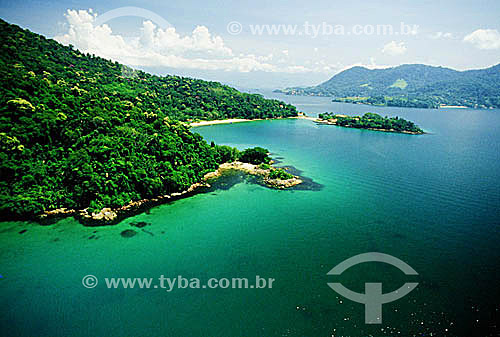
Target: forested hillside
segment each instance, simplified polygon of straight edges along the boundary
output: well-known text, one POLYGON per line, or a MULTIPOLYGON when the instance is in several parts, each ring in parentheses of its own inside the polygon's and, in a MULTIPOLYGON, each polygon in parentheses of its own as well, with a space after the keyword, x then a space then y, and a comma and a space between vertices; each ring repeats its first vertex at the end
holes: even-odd
POLYGON ((5 217, 32 215, 47 210, 62 207, 97 210, 103 207, 120 206, 130 201, 180 191, 200 180, 204 173, 216 168, 223 160, 219 147, 208 145, 200 135, 191 132, 182 121, 191 118, 215 119, 230 118, 264 118, 296 116, 296 108, 276 100, 267 100, 258 95, 245 94, 219 83, 173 76, 161 77, 133 70, 115 62, 84 54, 46 38, 0 20, 0 216, 5 217))
POLYGON ((463 71, 457 71, 453 69, 416 64, 410 64, 386 69, 369 69, 362 67, 353 67, 334 76, 329 80, 317 86, 305 88, 290 88, 282 91, 289 94, 332 96, 334 101, 380 105, 415 107, 429 108, 438 107, 442 104, 447 105, 460 105, 478 108, 500 108, 500 64, 486 69, 463 71))

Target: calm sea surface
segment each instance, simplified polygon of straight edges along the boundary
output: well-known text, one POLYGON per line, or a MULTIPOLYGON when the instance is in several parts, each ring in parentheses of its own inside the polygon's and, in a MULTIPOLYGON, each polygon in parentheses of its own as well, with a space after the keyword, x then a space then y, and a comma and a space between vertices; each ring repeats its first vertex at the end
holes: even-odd
POLYGON ((258 145, 268 148, 281 166, 292 166, 311 180, 303 190, 279 191, 261 186, 240 175, 227 177, 208 192, 154 208, 148 212, 125 220, 116 226, 88 228, 69 218, 50 226, 21 222, 0 223, 0 336, 404 336, 494 336, 500 307, 500 115, 500 110, 445 109, 435 110, 380 108, 358 105, 331 103, 328 98, 294 97, 264 93, 291 102, 311 116, 326 111, 350 114, 371 112, 413 120, 429 133, 421 136, 404 135, 317 125, 307 120, 277 120, 201 127, 194 129, 209 141, 244 148, 258 145), (156 285, 161 274, 167 277, 200 278, 203 285, 209 278, 249 278, 253 284, 256 276, 275 279, 271 289, 175 289, 170 292, 160 288, 108 289, 104 278, 117 277, 155 278, 156 285), (397 289, 406 282, 419 282, 418 287, 405 297, 383 306, 383 325, 364 325, 364 306, 344 298, 328 287, 327 282, 339 282, 353 291, 364 292, 365 282, 382 282, 384 293, 397 289), (386 253, 403 260, 418 272, 419 276, 407 276, 395 267, 380 263, 365 263, 352 267, 339 276, 327 276, 328 270, 349 257, 366 252, 386 253), (95 288, 87 289, 82 284, 82 278, 90 273, 100 280, 95 288), (120 233, 125 230, 137 231, 134 237, 123 237, 120 233), (131 226, 144 221, 143 228, 131 226))

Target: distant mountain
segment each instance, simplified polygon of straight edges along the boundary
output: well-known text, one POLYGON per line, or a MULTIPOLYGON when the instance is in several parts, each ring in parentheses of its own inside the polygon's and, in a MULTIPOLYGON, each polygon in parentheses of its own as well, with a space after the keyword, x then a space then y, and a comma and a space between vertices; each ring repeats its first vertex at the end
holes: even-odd
POLYGON ((500 64, 486 69, 477 70, 459 71, 442 67, 436 67, 419 64, 409 64, 385 69, 369 69, 357 66, 341 72, 325 82, 317 86, 304 88, 289 88, 280 91, 292 95, 308 95, 331 96, 337 101, 383 105, 389 105, 425 107, 437 107, 441 105, 456 105, 480 108, 500 108, 500 64))

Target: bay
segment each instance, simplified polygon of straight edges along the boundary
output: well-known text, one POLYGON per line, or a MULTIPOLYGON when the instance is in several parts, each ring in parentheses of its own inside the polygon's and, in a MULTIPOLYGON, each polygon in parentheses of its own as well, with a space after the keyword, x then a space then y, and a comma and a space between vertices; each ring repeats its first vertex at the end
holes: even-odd
POLYGON ((421 136, 396 134, 319 125, 306 120, 276 120, 200 127, 193 129, 209 141, 244 148, 257 145, 268 148, 281 165, 291 165, 319 185, 311 190, 278 191, 261 186, 242 176, 229 177, 208 192, 158 207, 109 227, 86 228, 69 218, 47 227, 25 222, 0 223, 0 302, 2 306, 0 320, 2 335, 31 336, 80 336, 97 335, 130 336, 353 336, 434 335, 441 336, 486 335, 495 329, 494 319, 498 317, 500 242, 500 110, 444 109, 434 110, 394 108, 332 103, 328 98, 287 96, 263 91, 264 96, 286 100, 311 116, 327 111, 352 115, 370 112, 412 120, 429 133, 421 136), (161 276, 199 279, 245 277, 253 281, 256 276, 275 279, 272 289, 159 289, 107 289, 104 277, 157 278, 161 276), (408 281, 420 282, 415 290, 398 301, 383 305, 383 325, 364 325, 364 306, 340 296, 326 285, 337 280, 354 291, 363 292, 365 282, 382 282, 384 292, 395 290, 408 281), (406 262, 418 272, 418 276, 406 276, 396 268, 380 263, 362 264, 351 268, 338 278, 326 275, 331 268, 349 257, 365 252, 380 252, 392 255, 406 262), (100 279, 96 288, 88 289, 82 285, 82 278, 90 273, 100 279), (119 234, 126 230, 134 230, 137 234, 127 238, 119 234))

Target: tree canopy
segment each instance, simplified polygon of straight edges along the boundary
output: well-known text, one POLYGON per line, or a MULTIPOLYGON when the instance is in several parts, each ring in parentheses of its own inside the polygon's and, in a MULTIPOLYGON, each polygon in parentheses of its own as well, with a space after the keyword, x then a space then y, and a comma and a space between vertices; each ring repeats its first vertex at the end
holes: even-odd
POLYGON ((402 132, 414 133, 419 134, 424 133, 423 130, 412 122, 398 117, 383 117, 375 113, 367 113, 362 116, 352 116, 338 115, 330 113, 318 114, 321 120, 329 121, 334 124, 339 126, 355 128, 402 132))
POLYGON ((254 148, 250 148, 245 150, 239 154, 239 159, 240 161, 249 163, 257 165, 263 163, 268 164, 272 160, 271 159, 268 155, 269 151, 266 149, 260 147, 256 147, 254 148))

